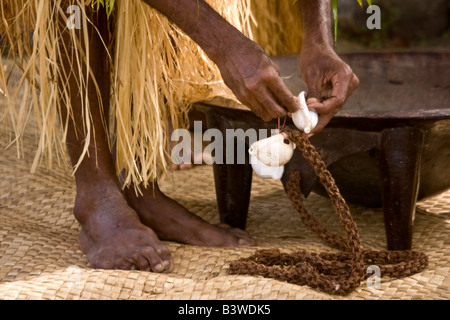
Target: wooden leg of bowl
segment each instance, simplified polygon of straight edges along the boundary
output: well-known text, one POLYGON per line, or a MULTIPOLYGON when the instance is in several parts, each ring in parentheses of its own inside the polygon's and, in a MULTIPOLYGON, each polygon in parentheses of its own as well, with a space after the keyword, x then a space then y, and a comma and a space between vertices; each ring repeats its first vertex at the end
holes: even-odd
POLYGON ((224 165, 216 164, 214 166, 214 175, 217 201, 220 218, 220 221, 236 228, 245 229, 249 207, 252 178, 252 170, 251 165, 247 164, 224 165))
POLYGON ((383 130, 381 141, 381 146, 380 163, 383 186, 382 197, 388 249, 391 250, 406 250, 411 249, 412 243, 412 230, 419 185, 420 161, 423 143, 423 135, 422 131, 414 128, 406 127, 401 127, 383 130))
POLYGON ((223 147, 221 161, 214 161, 213 167, 217 204, 221 223, 225 223, 235 228, 245 229, 247 219, 251 193, 252 175, 253 171, 249 159, 248 153, 245 150, 245 161, 240 160, 238 161, 236 145, 231 150, 227 150, 227 143, 226 132, 231 129, 237 129, 234 127, 240 125, 218 112, 211 111, 205 113, 207 120, 207 127, 219 130, 223 138, 223 147))

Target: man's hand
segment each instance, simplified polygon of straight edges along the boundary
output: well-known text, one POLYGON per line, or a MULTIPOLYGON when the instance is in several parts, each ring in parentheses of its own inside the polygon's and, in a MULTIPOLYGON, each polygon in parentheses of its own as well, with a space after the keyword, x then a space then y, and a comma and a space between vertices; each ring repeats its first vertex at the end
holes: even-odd
POLYGON ((225 83, 233 92, 239 100, 265 121, 284 116, 289 112, 295 112, 298 108, 295 98, 282 81, 277 67, 257 44, 247 38, 240 32, 226 21, 203 0, 143 0, 147 3, 165 15, 174 22, 194 40, 218 66, 225 83))
POLYGON ((237 43, 219 58, 215 61, 220 71, 225 83, 233 92, 238 99, 249 108, 258 116, 265 121, 286 116, 290 112, 296 112, 298 108, 298 103, 293 95, 284 83, 280 76, 278 67, 265 53, 257 44, 247 39, 242 39, 242 43, 237 43))
POLYGON ((300 60, 300 68, 302 77, 308 86, 307 103, 309 109, 316 111, 319 115, 319 121, 317 126, 311 133, 311 135, 321 131, 342 107, 347 99, 359 85, 359 80, 348 65, 343 62, 332 49, 326 46, 309 46, 302 49, 300 60))
POLYGON ((303 37, 300 67, 302 77, 308 86, 308 107, 316 111, 319 115, 319 123, 310 135, 317 133, 322 130, 336 113, 340 110, 347 99, 359 85, 359 80, 348 65, 343 62, 337 55, 334 50, 333 46, 331 10, 331 0, 299 0, 297 1, 302 19, 304 39, 303 37), (322 102, 322 98, 327 99, 322 102))

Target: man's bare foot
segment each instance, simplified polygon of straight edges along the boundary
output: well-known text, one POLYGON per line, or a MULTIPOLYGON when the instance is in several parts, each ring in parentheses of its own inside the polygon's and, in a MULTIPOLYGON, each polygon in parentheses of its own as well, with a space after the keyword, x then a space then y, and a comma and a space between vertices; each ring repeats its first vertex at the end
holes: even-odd
POLYGON ((133 189, 126 189, 125 193, 129 204, 137 213, 143 224, 154 230, 160 239, 193 245, 213 247, 239 247, 251 245, 254 242, 248 233, 240 229, 232 228, 223 224, 213 225, 193 214, 178 203, 163 194, 155 183, 152 187, 142 191, 143 195, 138 197, 133 189))
MULTIPOLYGON (((174 171, 181 170, 187 170, 192 169, 195 165, 199 165, 208 164, 212 163, 212 155, 204 150, 208 145, 208 143, 201 140, 203 136, 195 136, 194 132, 190 131, 191 138, 191 142, 192 142, 190 151, 191 155, 189 163, 185 163, 177 164, 173 163, 170 168, 174 171), (201 139, 195 143, 202 147, 197 149, 194 147, 195 144, 194 139, 201 139)), ((182 158, 184 154, 179 154, 180 158, 182 158)), ((175 143, 172 145, 175 146, 175 143)))
POLYGON ((77 194, 74 211, 75 216, 82 226, 79 238, 81 248, 94 268, 109 269, 138 270, 158 272, 171 271, 173 264, 173 259, 168 249, 151 229, 141 223, 135 211, 129 206, 120 190, 115 187, 104 186, 95 190, 91 188, 84 188, 77 194))
MULTIPOLYGON (((191 152, 190 163, 172 164, 171 169, 175 171, 178 170, 185 170, 192 169, 195 165, 210 164, 212 161, 212 156, 209 152, 205 152, 205 148, 208 146, 208 142, 203 141, 203 137, 204 131, 198 131, 195 134, 195 122, 202 122, 201 128, 206 130, 206 118, 205 114, 197 110, 193 109, 189 112, 190 126, 191 152), (196 148, 195 145, 202 146, 196 148)), ((172 124, 169 119, 169 135, 172 136, 173 130, 172 124)), ((172 148, 178 143, 172 141, 172 148)), ((179 154, 180 157, 183 157, 183 154, 179 154)))

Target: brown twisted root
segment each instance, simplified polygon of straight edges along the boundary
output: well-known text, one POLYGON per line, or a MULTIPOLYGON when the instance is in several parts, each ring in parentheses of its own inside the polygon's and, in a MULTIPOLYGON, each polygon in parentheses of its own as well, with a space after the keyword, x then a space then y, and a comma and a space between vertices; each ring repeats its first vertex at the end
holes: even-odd
POLYGON ((366 272, 368 265, 375 265, 379 267, 383 277, 399 278, 409 276, 423 270, 428 264, 428 259, 425 254, 409 250, 403 251, 376 251, 363 249, 360 244, 358 228, 351 215, 349 208, 340 193, 331 175, 316 149, 301 132, 287 128, 286 132, 290 140, 294 142, 313 168, 320 181, 327 191, 332 204, 344 230, 346 237, 333 233, 325 227, 306 210, 300 188, 300 172, 296 171, 292 173, 286 186, 286 192, 294 208, 305 225, 331 246, 341 250, 341 253, 311 253, 304 250, 289 254, 276 249, 257 251, 250 257, 231 262, 229 272, 233 274, 239 274, 256 275, 300 285, 307 285, 325 292, 344 295, 349 293, 360 286, 361 282, 371 275, 366 272))

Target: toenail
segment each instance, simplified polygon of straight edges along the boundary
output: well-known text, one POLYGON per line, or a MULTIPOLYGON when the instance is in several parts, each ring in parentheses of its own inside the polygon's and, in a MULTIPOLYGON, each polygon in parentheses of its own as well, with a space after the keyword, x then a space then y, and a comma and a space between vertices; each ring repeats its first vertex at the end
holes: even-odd
POLYGON ((157 264, 155 267, 155 271, 157 272, 161 272, 165 269, 163 265, 161 264, 157 264))
POLYGON ((167 270, 169 268, 170 264, 170 262, 169 261, 165 261, 163 262, 164 268, 164 270, 167 270))
POLYGON ((251 243, 247 240, 243 239, 239 239, 239 244, 242 245, 248 245, 251 243))

